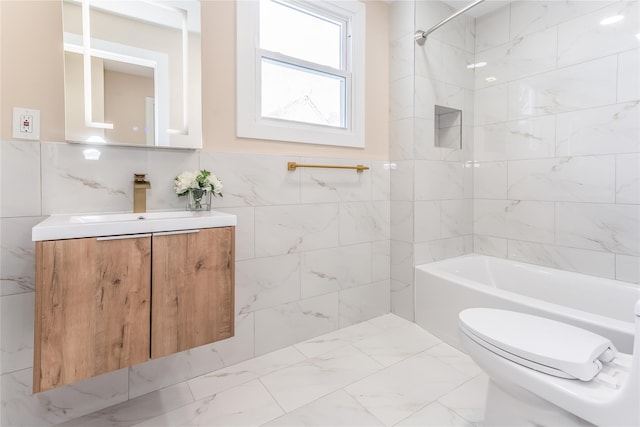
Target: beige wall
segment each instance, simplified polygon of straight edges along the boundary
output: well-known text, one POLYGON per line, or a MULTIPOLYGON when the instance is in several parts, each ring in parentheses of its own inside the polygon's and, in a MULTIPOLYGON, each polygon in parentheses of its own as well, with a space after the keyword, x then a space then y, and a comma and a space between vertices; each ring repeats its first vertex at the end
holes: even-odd
MULTIPOLYGON (((203 0, 202 5, 202 49, 202 86, 203 148, 217 151, 375 159, 388 159, 388 6, 383 0, 367 0, 366 103, 366 148, 360 149, 244 139, 235 137, 235 1, 203 0)), ((11 139, 12 106, 41 109, 41 140, 64 141, 64 109, 61 1, 15 1, 1 0, 0 4, 1 28, 2 139, 11 139), (29 49, 16 48, 16 39, 29 49)))
POLYGON ((218 25, 203 25, 202 32, 203 54, 203 125, 204 147, 220 151, 240 152, 277 153, 293 155, 326 156, 379 159, 388 159, 388 5, 381 1, 366 1, 367 35, 366 68, 366 149, 347 148, 236 138, 235 115, 236 105, 234 84, 218 84, 219 81, 235 82, 235 30, 236 12, 235 2, 223 1, 204 1, 202 7, 202 22, 216 22, 218 25))
POLYGON ((45 141, 63 141, 65 137, 64 127, 63 57, 61 4, 56 1, 14 1, 0 0, 0 60, 1 136, 3 140, 11 139, 12 107, 26 107, 40 110, 41 124, 41 139, 45 141))

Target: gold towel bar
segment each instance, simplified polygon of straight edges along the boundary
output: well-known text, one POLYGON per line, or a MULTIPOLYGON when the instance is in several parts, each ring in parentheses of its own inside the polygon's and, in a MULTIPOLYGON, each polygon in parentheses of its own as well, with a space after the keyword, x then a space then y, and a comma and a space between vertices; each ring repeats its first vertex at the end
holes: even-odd
POLYGON ((295 171, 297 167, 317 168, 321 168, 344 169, 356 169, 357 173, 361 173, 365 170, 369 170, 368 166, 361 165, 351 166, 324 165, 300 164, 295 163, 297 162, 288 162, 287 167, 288 171, 295 171))

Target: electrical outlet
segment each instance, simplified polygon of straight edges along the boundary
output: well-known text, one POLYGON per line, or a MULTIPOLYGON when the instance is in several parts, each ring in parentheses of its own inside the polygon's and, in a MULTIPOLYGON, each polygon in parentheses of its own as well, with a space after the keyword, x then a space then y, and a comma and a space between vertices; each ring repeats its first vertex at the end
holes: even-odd
POLYGON ((20 114, 20 132, 23 133, 33 133, 33 115, 26 115, 22 114, 21 116, 20 114))
POLYGON ((16 107, 13 108, 13 138, 21 139, 38 140, 40 139, 40 111, 38 110, 16 107))

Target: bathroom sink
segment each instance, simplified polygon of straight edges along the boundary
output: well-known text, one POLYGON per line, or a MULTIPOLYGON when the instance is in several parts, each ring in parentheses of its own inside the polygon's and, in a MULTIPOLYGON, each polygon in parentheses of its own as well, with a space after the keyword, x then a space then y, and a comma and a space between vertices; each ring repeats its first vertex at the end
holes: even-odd
POLYGON ((108 222, 133 221, 178 218, 190 218, 194 216, 195 212, 191 211, 167 211, 165 212, 128 213, 101 214, 91 215, 84 215, 72 216, 69 218, 69 222, 74 223, 95 223, 108 222))
POLYGON ((52 215, 32 228, 32 241, 67 239, 74 238, 112 236, 145 233, 151 233, 231 226, 236 226, 236 219, 235 215, 214 211, 153 211, 144 213, 116 213, 69 215, 52 215))

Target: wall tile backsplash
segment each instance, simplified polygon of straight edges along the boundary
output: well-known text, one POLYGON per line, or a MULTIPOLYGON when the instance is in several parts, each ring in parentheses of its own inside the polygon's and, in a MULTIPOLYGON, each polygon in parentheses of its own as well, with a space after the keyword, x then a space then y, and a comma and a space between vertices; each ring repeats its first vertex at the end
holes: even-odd
POLYGON ((4 141, 0 146, 2 163, 1 254, 1 337, 2 425, 46 425, 65 421, 297 342, 390 312, 390 176, 382 161, 287 157, 279 156, 82 145, 46 142, 40 143, 4 141), (184 209, 186 200, 175 195, 172 179, 181 172, 201 168, 210 170, 222 180, 224 197, 213 199, 215 209, 237 215, 236 240, 236 330, 233 338, 180 353, 37 395, 31 395, 32 374, 34 298, 34 245, 31 241, 31 228, 49 214, 84 212, 132 211, 132 181, 134 172, 147 173, 152 186, 148 193, 148 210, 184 209), (287 161, 307 163, 364 164, 372 169, 359 174, 351 170, 287 170, 287 161), (24 185, 14 186, 16 175, 24 185), (87 398, 74 397, 87 392, 87 398))
POLYGON ((1 218, 0 223, 0 234, 2 238, 0 242, 0 295, 10 295, 34 291, 35 272, 34 267, 35 259, 34 246, 30 239, 32 227, 46 217, 33 216, 35 217, 21 217, 1 218))
POLYGON ((182 152, 174 150, 158 151, 109 146, 96 148, 77 144, 53 143, 43 143, 42 148, 42 211, 43 215, 68 213, 113 212, 132 210, 133 190, 131 180, 134 173, 147 173, 151 184, 147 199, 148 210, 167 209, 179 209, 184 207, 184 200, 175 196, 172 178, 184 171, 198 169, 199 155, 191 151, 182 152))
POLYGON ((0 158, 0 182, 2 199, 0 205, 0 217, 33 217, 42 215, 41 192, 41 171, 40 164, 41 152, 39 143, 23 141, 19 143, 3 143, 0 158), (16 177, 20 178, 20 185, 16 185, 16 177))

